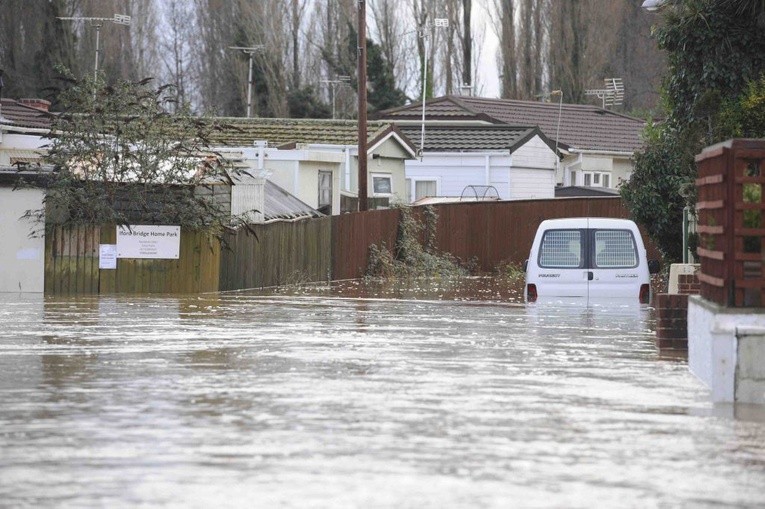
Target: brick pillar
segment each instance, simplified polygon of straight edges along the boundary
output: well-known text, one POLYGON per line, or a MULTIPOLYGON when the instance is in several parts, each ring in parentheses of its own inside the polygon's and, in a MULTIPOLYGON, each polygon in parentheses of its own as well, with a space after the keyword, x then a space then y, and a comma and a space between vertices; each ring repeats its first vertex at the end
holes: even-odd
POLYGON ((669 294, 664 293, 655 295, 655 305, 657 322, 656 329, 656 343, 659 349, 687 349, 687 322, 688 294, 669 294))

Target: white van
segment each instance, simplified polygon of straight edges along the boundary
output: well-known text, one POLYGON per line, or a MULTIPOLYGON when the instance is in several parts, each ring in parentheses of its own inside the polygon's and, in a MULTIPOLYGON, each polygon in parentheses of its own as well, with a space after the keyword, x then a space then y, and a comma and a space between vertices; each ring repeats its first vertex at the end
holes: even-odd
MULTIPOLYGON (((650 285, 649 264, 646 258, 646 252, 639 230, 633 221, 623 219, 601 218, 568 218, 543 221, 538 228, 526 265, 525 297, 527 301, 534 301, 541 297, 626 298, 648 304, 650 297, 650 285)), ((651 272, 658 272, 658 262, 651 261, 651 272)))

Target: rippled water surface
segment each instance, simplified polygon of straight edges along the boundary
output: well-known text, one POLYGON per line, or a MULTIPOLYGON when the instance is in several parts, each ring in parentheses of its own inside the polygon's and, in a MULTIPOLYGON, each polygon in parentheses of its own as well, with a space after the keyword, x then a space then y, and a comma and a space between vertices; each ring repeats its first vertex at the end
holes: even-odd
POLYGON ((351 283, 339 288, 265 294, 238 293, 180 298, 108 297, 69 300, 0 294, 0 506, 5 507, 520 507, 761 507, 765 498, 765 426, 760 408, 714 406, 683 360, 661 358, 654 346, 650 309, 633 305, 525 305, 492 284, 479 282, 480 292, 438 289, 428 293, 367 288, 351 283))

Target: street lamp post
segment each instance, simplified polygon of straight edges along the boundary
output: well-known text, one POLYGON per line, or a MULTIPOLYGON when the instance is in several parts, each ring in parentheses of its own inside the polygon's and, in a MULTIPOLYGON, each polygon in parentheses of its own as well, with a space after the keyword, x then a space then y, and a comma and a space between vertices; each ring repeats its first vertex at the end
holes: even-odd
MULTIPOLYGON (((127 26, 131 25, 131 16, 122 14, 115 14, 112 18, 96 17, 57 17, 61 20, 76 21, 89 21, 96 30, 96 42, 94 68, 94 85, 97 80, 100 48, 100 30, 103 25, 103 22, 110 21, 116 24, 127 26)), ((94 100, 95 98, 95 85, 94 87, 94 100)))
POLYGON ((433 25, 427 24, 420 28, 420 36, 423 40, 424 64, 423 72, 422 95, 422 120, 421 131, 420 158, 422 160, 424 149, 425 126, 426 114, 426 101, 428 61, 428 55, 426 42, 428 37, 431 35, 433 30, 438 27, 448 27, 449 23, 447 18, 436 18, 433 25))
POLYGON ((247 99, 247 118, 251 118, 252 108, 252 93, 253 71, 253 57, 256 52, 261 50, 265 47, 262 45, 257 45, 249 47, 230 46, 229 49, 237 50, 249 56, 248 86, 247 99))

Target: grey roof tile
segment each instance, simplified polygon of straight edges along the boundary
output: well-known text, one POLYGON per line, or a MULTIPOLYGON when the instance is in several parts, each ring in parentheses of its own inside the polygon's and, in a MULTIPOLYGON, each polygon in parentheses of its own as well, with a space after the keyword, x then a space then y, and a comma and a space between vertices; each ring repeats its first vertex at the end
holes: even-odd
MULTIPOLYGON (((229 146, 251 146, 255 140, 267 140, 270 146, 282 146, 292 144, 317 144, 354 145, 358 144, 358 125, 356 121, 344 120, 286 119, 262 118, 242 118, 221 117, 213 119, 222 127, 211 135, 211 141, 229 146)), ((368 144, 370 146, 390 132, 399 130, 389 121, 370 121, 367 125, 368 144)), ((402 137, 407 144, 406 138, 402 137)))
MULTIPOLYGON (((644 144, 641 135, 646 123, 642 120, 591 105, 544 103, 532 101, 455 96, 445 96, 431 100, 426 103, 426 120, 453 120, 485 122, 487 117, 494 121, 512 125, 537 126, 550 138, 555 139, 559 130, 559 142, 574 148, 586 150, 600 150, 632 152, 641 148, 644 144)), ((391 121, 415 121, 421 118, 421 103, 418 103, 385 111, 379 114, 379 118, 391 121)))
MULTIPOLYGON (((508 150, 512 152, 535 134, 541 134, 537 127, 519 127, 503 125, 479 126, 426 126, 425 133, 425 151, 436 152, 464 152, 475 151, 508 150)), ((419 146, 421 135, 421 127, 413 125, 400 126, 402 132, 419 146)))

